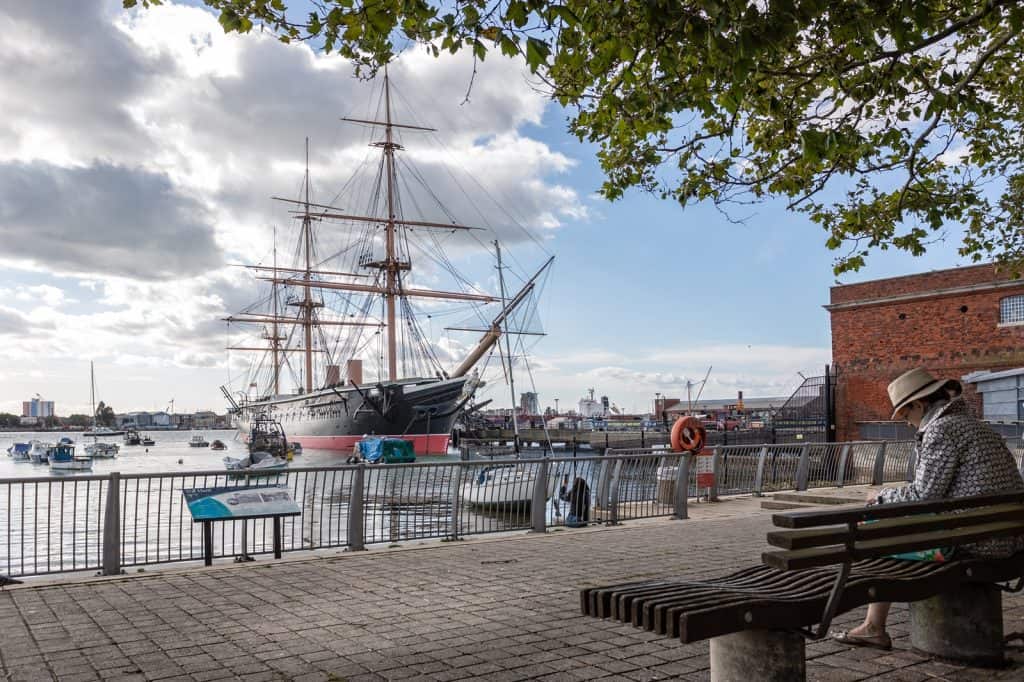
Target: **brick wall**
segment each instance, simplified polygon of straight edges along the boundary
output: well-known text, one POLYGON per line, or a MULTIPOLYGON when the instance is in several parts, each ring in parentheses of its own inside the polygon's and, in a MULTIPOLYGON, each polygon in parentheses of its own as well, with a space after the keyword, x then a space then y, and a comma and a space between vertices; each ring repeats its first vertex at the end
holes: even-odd
MULTIPOLYGON (((856 422, 888 420, 892 412, 886 390, 889 382, 908 369, 923 366, 937 376, 957 378, 971 371, 982 369, 998 370, 1024 366, 1024 326, 999 326, 999 300, 1006 296, 1024 294, 1024 280, 996 289, 985 290, 986 285, 1012 281, 989 264, 835 287, 831 289, 832 358, 839 371, 836 400, 837 416, 837 436, 841 441, 858 438, 856 422), (972 286, 979 290, 952 294, 942 290, 972 286), (911 300, 885 301, 889 297, 920 294, 911 300)), ((980 401, 969 386, 964 392, 980 414, 980 401)))

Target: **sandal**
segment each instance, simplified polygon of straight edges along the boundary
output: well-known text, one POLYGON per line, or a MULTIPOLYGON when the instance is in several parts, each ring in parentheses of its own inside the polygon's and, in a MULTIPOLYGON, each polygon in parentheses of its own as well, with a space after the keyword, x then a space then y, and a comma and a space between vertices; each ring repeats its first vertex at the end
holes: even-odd
POLYGON ((831 639, 839 643, 854 646, 874 648, 888 651, 892 649, 892 643, 891 638, 888 634, 874 635, 861 635, 853 634, 848 631, 838 631, 830 634, 831 639))

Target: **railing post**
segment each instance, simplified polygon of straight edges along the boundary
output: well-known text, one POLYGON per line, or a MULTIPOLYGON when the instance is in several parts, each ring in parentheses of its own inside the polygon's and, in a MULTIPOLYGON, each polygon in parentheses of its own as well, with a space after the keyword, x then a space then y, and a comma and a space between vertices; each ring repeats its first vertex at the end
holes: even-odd
POLYGON ((754 495, 759 497, 763 495, 763 480, 765 463, 767 458, 768 450, 767 444, 761 448, 759 453, 753 488, 754 495))
POLYGON ((623 458, 616 459, 613 473, 612 473, 609 492, 609 516, 606 525, 618 525, 618 512, 621 474, 623 465, 623 458))
POLYGON ((614 455, 608 455, 609 451, 606 449, 600 462, 600 472, 598 478, 597 488, 595 492, 595 504, 603 510, 607 510, 608 506, 608 486, 610 478, 612 464, 607 458, 614 455))
POLYGON ((851 447, 850 443, 844 443, 841 449, 836 478, 836 487, 843 487, 845 479, 845 472, 851 447))
POLYGON ((878 445, 876 454, 872 481, 872 485, 881 485, 885 482, 884 479, 886 452, 886 441, 882 441, 878 445))
POLYGON ((809 443, 805 442, 801 447, 800 455, 796 475, 796 491, 807 491, 809 474, 809 443))
POLYGON ((102 547, 103 556, 102 575, 119 575, 121 571, 121 540, 120 533, 121 527, 120 476, 119 472, 112 472, 109 476, 104 521, 102 547))
POLYGON ((456 463, 452 477, 451 492, 451 504, 450 527, 451 531, 449 537, 452 540, 459 540, 459 529, 461 509, 462 465, 456 463))
POLYGON ((531 509, 531 533, 546 533, 546 515, 547 491, 549 486, 550 470, 550 461, 548 457, 542 457, 539 464, 533 494, 531 509))
POLYGON ((680 454, 677 466, 674 506, 674 514, 673 518, 681 520, 688 518, 688 490, 690 463, 692 454, 688 452, 684 452, 680 454))
POLYGON ((916 467, 916 462, 917 448, 912 446, 908 458, 906 476, 906 481, 911 482, 914 480, 916 467))
POLYGON ((708 500, 709 502, 718 500, 722 468, 721 463, 721 450, 719 446, 715 446, 712 450, 712 475, 713 473, 712 485, 709 492, 708 500))
POLYGON ((353 479, 351 487, 348 515, 348 549, 352 551, 361 551, 365 549, 364 518, 365 464, 360 462, 353 471, 353 479))

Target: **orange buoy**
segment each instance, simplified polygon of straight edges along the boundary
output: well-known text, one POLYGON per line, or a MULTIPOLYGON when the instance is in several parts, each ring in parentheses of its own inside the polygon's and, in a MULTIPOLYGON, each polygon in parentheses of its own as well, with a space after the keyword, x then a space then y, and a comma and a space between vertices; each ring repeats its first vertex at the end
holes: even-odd
POLYGON ((692 416, 685 416, 679 418, 672 427, 670 440, 673 451, 680 452, 684 451, 697 452, 702 450, 706 441, 706 430, 700 420, 692 416))

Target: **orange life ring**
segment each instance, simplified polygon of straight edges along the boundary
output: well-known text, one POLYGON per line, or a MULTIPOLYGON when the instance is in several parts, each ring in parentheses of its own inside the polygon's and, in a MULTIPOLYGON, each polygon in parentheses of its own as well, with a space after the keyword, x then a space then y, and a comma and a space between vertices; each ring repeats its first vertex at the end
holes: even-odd
POLYGON ((679 417, 672 428, 670 441, 673 451, 680 452, 684 451, 697 452, 702 450, 706 441, 706 430, 700 420, 692 416, 679 417))

